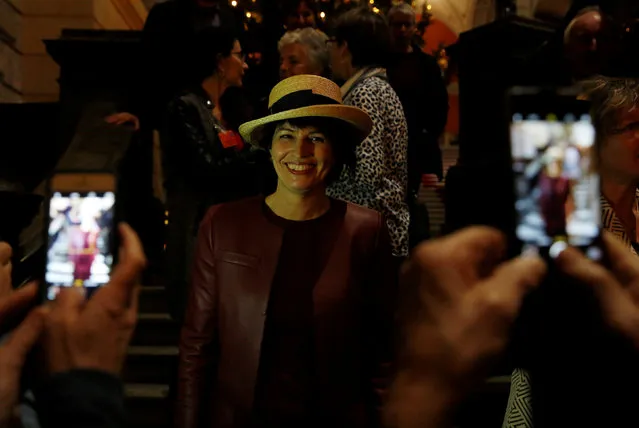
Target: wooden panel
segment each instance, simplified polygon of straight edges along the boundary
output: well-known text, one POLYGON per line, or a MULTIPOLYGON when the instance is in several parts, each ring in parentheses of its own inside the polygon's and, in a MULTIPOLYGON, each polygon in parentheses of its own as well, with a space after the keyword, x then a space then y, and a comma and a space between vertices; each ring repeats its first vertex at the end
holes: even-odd
POLYGON ((52 95, 58 93, 58 86, 57 79, 59 75, 59 67, 49 56, 43 55, 25 55, 22 58, 23 69, 22 67, 22 92, 26 94, 52 95))
POLYGON ((126 30, 130 29, 129 25, 116 7, 115 2, 111 0, 94 0, 94 8, 93 13, 96 20, 104 29, 117 30, 126 30))
POLYGON ((20 103, 23 101, 22 96, 13 89, 6 86, 0 82, 0 103, 20 103))
POLYGON ((18 39, 19 32, 21 24, 21 17, 18 11, 6 2, 0 0, 0 31, 5 33, 5 37, 7 36, 11 39, 15 40, 18 39))
POLYGON ((22 86, 20 54, 17 52, 10 46, 0 41, 0 75, 2 75, 5 82, 14 89, 20 90, 22 86))
POLYGON ((43 40, 58 38, 61 34, 62 29, 66 29, 70 28, 77 29, 88 29, 94 27, 94 20, 90 17, 59 17, 37 16, 25 16, 23 19, 23 26, 18 49, 25 54, 46 54, 46 49, 43 40))
POLYGON ((9 0, 17 9, 25 15, 46 16, 91 16, 92 12, 92 4, 90 0, 9 0))

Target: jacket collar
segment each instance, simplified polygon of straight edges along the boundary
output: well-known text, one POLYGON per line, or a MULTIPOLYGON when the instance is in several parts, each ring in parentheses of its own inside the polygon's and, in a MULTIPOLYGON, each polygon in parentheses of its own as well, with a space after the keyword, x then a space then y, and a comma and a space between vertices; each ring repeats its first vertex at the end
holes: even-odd
POLYGON ((350 78, 344 84, 341 88, 342 98, 345 99, 355 87, 356 87, 364 80, 371 77, 379 77, 385 80, 387 80, 386 70, 383 68, 370 67, 366 67, 361 69, 350 78))

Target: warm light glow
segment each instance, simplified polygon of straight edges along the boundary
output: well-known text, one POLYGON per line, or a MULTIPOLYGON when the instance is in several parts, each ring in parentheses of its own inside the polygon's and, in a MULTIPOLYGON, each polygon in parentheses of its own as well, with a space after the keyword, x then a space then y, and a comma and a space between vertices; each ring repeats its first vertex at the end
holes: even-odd
POLYGON ((231 3, 232 6, 235 7, 237 6, 238 2, 236 0, 232 0, 231 3))
POLYGON ((320 17, 321 19, 325 19, 326 15, 326 13, 322 11, 321 13, 320 11, 320 17))
POLYGON ((247 12, 246 15, 246 17, 250 19, 252 16, 251 12, 247 12))
POLYGON ((372 9, 374 13, 378 14, 380 13, 380 9, 379 9, 376 7, 375 7, 372 9))
POLYGON ((369 0, 369 2, 371 5, 375 3, 375 0, 369 0))
POLYGON ((432 5, 430 4, 428 4, 426 8, 427 8, 428 11, 432 10, 432 5))

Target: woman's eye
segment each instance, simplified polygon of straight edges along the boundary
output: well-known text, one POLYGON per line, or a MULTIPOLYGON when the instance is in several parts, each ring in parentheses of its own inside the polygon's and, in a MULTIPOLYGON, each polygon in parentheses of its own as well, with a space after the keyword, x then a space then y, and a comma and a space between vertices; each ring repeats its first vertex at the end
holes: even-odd
POLYGON ((293 138, 291 134, 280 134, 279 138, 282 139, 291 139, 293 138))
POLYGON ((325 142, 325 138, 323 137, 318 136, 314 136, 310 138, 313 143, 321 143, 325 142))

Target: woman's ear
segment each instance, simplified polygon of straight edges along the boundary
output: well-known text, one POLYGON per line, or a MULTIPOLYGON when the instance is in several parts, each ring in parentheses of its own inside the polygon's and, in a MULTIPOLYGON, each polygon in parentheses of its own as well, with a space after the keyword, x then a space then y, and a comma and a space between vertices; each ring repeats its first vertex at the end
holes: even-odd
POLYGON ((225 74, 224 62, 224 58, 221 54, 217 54, 216 56, 216 60, 217 68, 216 70, 219 75, 222 76, 225 74))

